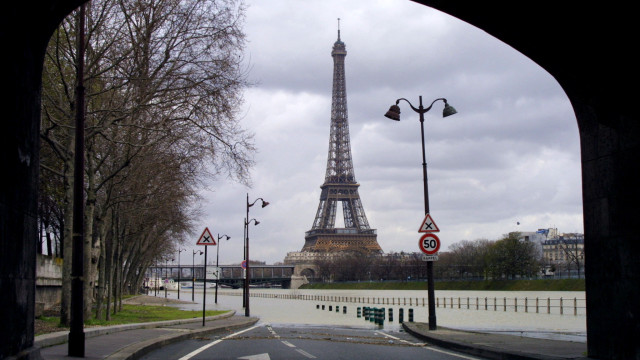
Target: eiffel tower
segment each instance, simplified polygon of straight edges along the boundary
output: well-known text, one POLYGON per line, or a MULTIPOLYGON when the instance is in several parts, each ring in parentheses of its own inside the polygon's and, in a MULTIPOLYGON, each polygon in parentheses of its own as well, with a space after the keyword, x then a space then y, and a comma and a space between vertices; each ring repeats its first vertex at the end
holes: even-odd
POLYGON ((346 47, 340 38, 340 30, 338 26, 338 40, 334 43, 331 55, 334 61, 332 103, 329 146, 326 173, 324 183, 321 187, 320 201, 312 228, 305 235, 305 244, 301 252, 324 252, 355 251, 363 253, 376 252, 383 252, 377 241, 376 229, 370 229, 358 191, 359 184, 355 181, 351 152, 347 106, 345 72, 346 47), (342 203, 342 208, 345 228, 335 228, 336 210, 338 201, 342 203))

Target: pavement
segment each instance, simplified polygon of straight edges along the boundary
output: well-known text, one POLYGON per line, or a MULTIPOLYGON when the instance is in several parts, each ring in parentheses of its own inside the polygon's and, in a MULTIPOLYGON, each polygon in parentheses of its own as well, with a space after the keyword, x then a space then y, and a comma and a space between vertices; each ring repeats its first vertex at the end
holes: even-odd
MULTIPOLYGON (((183 320, 121 325, 95 328, 85 328, 85 359, 106 359, 113 360, 136 359, 160 347, 183 340, 207 336, 218 331, 230 329, 241 329, 255 324, 259 319, 254 317, 236 316, 234 310, 224 314, 205 318, 204 327, 202 318, 183 320)), ((42 335, 35 338, 35 347, 40 348, 40 355, 43 360, 74 359, 78 358, 68 356, 68 331, 42 335)))
POLYGON ((428 323, 405 322, 402 327, 409 333, 428 343, 452 350, 489 359, 512 360, 548 360, 587 359, 587 343, 534 338, 522 336, 468 331, 457 330, 440 327, 434 331, 429 330, 428 323))
MULTIPOLYGON (((203 337, 221 330, 246 328, 256 323, 259 319, 254 317, 236 316, 234 310, 224 314, 206 318, 203 327, 202 318, 194 319, 123 325, 85 329, 85 359, 100 359, 119 360, 140 358, 150 351, 169 344, 187 339, 203 337)), ((587 348, 585 343, 542 339, 511 335, 495 334, 457 330, 440 327, 435 331, 429 331, 427 323, 413 323, 405 322, 402 327, 409 333, 430 344, 468 354, 490 359, 511 360, 549 360, 586 359, 587 348)), ((40 348, 40 355, 43 360, 77 359, 67 356, 68 347, 67 343, 68 331, 55 333, 35 337, 35 346, 40 348)))

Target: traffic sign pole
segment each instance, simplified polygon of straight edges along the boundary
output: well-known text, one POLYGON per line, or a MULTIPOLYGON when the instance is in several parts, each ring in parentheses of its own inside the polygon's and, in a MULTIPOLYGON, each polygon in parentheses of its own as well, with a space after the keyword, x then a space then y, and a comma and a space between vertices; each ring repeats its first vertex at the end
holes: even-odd
POLYGON ((206 302, 206 282, 207 276, 206 272, 207 260, 207 252, 208 246, 205 246, 204 259, 204 270, 203 291, 203 320, 202 324, 204 328, 205 324, 205 320, 206 302))

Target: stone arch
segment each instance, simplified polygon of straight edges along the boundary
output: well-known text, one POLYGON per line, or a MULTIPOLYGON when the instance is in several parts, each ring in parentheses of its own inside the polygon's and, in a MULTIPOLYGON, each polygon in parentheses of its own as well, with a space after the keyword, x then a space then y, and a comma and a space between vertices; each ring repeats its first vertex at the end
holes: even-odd
POLYGON ((316 277, 316 271, 313 269, 309 267, 305 268, 300 272, 301 277, 302 276, 304 276, 308 279, 312 279, 316 277))
POLYGON ((306 276, 308 280, 309 279, 315 278, 319 271, 319 269, 316 264, 310 263, 300 263, 295 265, 293 275, 296 276, 306 276), (308 276, 311 275, 313 276, 308 276))

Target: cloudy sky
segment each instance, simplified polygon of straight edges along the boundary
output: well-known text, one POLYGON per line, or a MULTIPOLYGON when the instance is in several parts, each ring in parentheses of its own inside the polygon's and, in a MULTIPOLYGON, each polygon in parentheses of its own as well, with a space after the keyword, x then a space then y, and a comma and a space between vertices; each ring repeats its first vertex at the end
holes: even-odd
MULTIPOLYGON (((425 123, 431 214, 441 231, 442 249, 460 240, 497 239, 509 231, 534 231, 540 228, 557 227, 560 232, 583 232, 579 143, 576 120, 567 97, 554 79, 544 70, 513 49, 471 25, 427 7, 405 0, 304 0, 249 0, 245 28, 248 40, 246 55, 250 65, 250 80, 258 84, 246 92, 242 124, 253 131, 258 150, 251 188, 219 178, 203 195, 201 227, 208 226, 212 233, 232 236, 220 248, 221 264, 238 263, 242 258, 243 223, 247 192, 251 202, 260 196, 271 203, 267 208, 251 207, 250 217, 261 222, 250 229, 251 258, 272 263, 283 260, 287 252, 301 250, 305 232, 312 226, 326 169, 331 105, 333 63, 330 53, 337 36, 337 18, 341 18, 341 38, 347 47, 346 74, 352 154, 359 191, 370 225, 378 230, 378 241, 384 251, 419 251, 417 230, 424 216, 419 116, 401 101, 402 120, 396 123, 382 116, 398 97, 405 97, 417 107, 420 94, 425 104, 444 96, 459 113, 443 119, 441 101, 427 114, 425 123)), ((183 264, 191 263, 191 250, 182 255, 183 264)), ((209 261, 216 259, 210 250, 209 261)))

